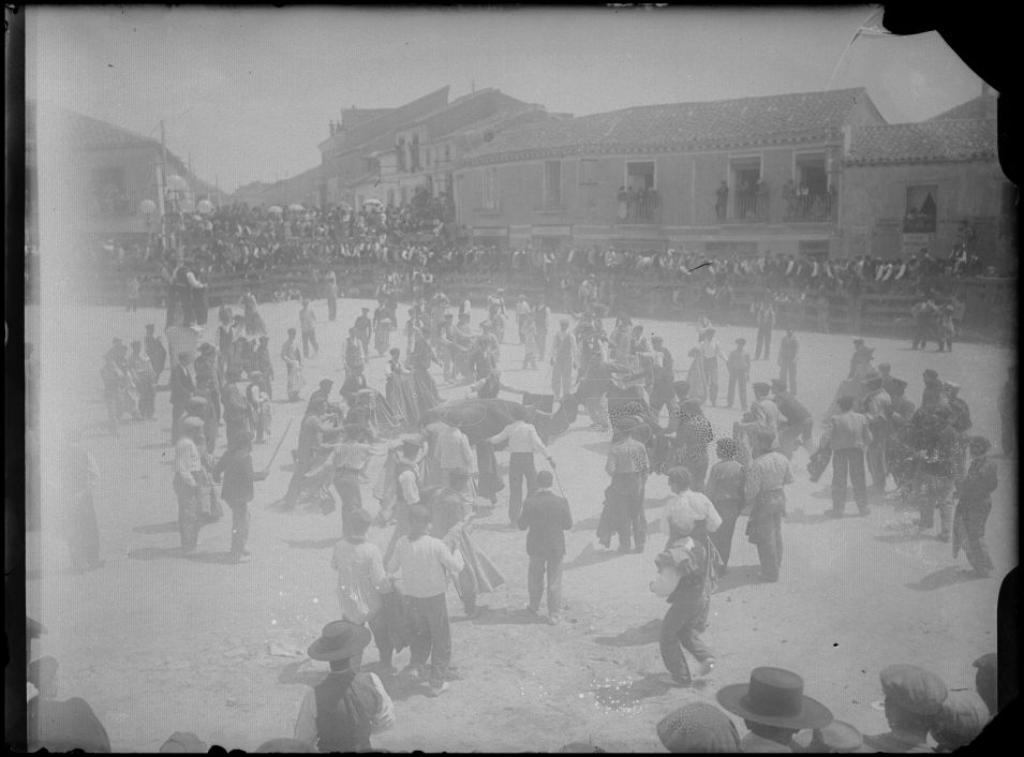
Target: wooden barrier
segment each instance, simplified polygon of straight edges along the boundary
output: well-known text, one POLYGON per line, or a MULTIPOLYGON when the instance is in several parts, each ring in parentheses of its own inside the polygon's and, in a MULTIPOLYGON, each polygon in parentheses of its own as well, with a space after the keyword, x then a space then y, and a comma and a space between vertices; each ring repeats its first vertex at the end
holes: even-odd
MULTIPOLYGON (((841 293, 828 296, 828 328, 830 332, 909 338, 913 325, 912 308, 919 298, 908 294, 862 294, 857 298, 841 293)), ((1003 340, 1014 333, 1016 295, 1015 282, 1005 279, 958 279, 953 291, 967 304, 961 337, 1003 340)), ((615 299, 621 310, 635 317, 695 319, 700 313, 701 285, 648 278, 628 279, 614 285, 615 299)), ((242 277, 232 274, 214 274, 207 279, 209 306, 237 303, 248 288, 254 289, 259 300, 268 302, 279 289, 297 289, 303 297, 324 298, 314 281, 313 272, 327 267, 320 263, 295 263, 276 267, 273 272, 258 272, 242 277)), ((561 291, 535 274, 516 272, 451 272, 437 275, 454 299, 468 299, 475 305, 483 305, 500 280, 508 296, 527 295, 533 302, 548 296, 551 302, 561 303, 561 291)), ((132 274, 146 277, 140 290, 143 304, 162 307, 167 285, 153 265, 139 264, 122 270, 123 279, 101 278, 97 290, 88 295, 88 302, 110 304, 123 303, 124 281, 132 274)), ((341 297, 372 298, 383 275, 374 262, 335 267, 341 297)), ((735 325, 754 325, 752 305, 763 297, 764 289, 756 286, 736 286, 728 309, 716 304, 708 314, 714 320, 735 325)), ((819 329, 818 304, 813 300, 780 301, 776 303, 777 327, 811 330, 819 329)), ((575 288, 570 293, 571 304, 576 301, 575 288)))

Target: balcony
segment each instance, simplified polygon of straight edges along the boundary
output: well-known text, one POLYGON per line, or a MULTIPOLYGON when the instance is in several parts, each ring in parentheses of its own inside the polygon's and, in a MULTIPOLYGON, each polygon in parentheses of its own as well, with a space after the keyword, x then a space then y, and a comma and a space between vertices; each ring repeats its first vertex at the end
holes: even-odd
POLYGON ((739 191, 735 197, 731 221, 745 223, 767 223, 769 219, 769 209, 768 196, 766 192, 759 193, 739 191))
POLYGON ((787 222, 828 222, 834 220, 834 211, 838 209, 834 192, 802 193, 798 192, 785 196, 785 203, 783 220, 787 222))
POLYGON ((616 222, 620 224, 655 225, 661 223, 661 213, 660 198, 654 189, 643 193, 633 193, 619 192, 618 197, 618 205, 616 217, 616 222))

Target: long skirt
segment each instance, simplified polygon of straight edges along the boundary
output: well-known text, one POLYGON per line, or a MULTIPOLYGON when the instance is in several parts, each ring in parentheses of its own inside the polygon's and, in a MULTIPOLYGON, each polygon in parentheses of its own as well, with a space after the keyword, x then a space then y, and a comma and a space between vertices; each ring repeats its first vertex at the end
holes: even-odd
POLYGON ((690 386, 688 398, 698 400, 703 403, 708 398, 707 382, 704 373, 703 359, 699 357, 694 358, 688 371, 687 380, 690 386))
POLYGON ((381 357, 388 352, 390 348, 391 338, 391 333, 392 329, 390 325, 379 324, 375 332, 374 341, 376 351, 381 357))

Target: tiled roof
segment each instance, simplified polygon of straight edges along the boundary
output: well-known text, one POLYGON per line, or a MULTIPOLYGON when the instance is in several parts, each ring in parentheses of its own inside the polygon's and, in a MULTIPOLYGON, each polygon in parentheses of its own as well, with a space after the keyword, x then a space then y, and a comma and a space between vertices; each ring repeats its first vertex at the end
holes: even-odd
POLYGON ((618 150, 634 150, 762 143, 778 138, 813 133, 819 135, 828 130, 840 128, 856 103, 867 96, 863 87, 825 92, 812 92, 695 103, 681 103, 639 107, 563 120, 549 120, 503 133, 467 157, 467 165, 515 160, 539 153, 572 154, 618 150))
POLYGON ((996 118, 997 112, 997 94, 986 93, 933 117, 930 121, 957 119, 979 119, 996 118))
POLYGON ((951 119, 912 123, 856 127, 852 129, 846 160, 847 164, 863 164, 960 161, 993 158, 997 155, 996 119, 951 119))

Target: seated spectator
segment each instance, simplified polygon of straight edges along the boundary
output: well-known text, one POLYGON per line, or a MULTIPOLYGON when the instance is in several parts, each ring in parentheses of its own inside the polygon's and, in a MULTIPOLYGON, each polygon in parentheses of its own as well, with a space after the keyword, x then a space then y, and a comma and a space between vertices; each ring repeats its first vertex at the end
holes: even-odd
POLYGON ((938 746, 936 752, 952 752, 968 745, 981 733, 989 719, 989 709, 977 692, 967 691, 950 691, 937 716, 931 729, 931 734, 938 746))
POLYGON ((57 700, 57 661, 50 656, 32 662, 29 669, 29 680, 34 686, 38 693, 29 692, 29 699, 24 721, 15 732, 26 734, 28 752, 46 748, 52 752, 63 752, 79 749, 89 753, 108 753, 112 751, 107 732, 89 704, 81 698, 75 697, 65 700, 57 700))
POLYGON ((687 704, 669 713, 657 725, 657 733, 662 743, 669 752, 678 753, 736 753, 740 751, 740 741, 736 727, 730 718, 721 710, 710 703, 697 701, 687 704))
POLYGON ((890 728, 889 733, 864 737, 865 744, 871 749, 884 752, 919 752, 930 751, 927 745, 928 734, 948 695, 945 683, 934 673, 912 665, 891 665, 880 672, 880 679, 884 697, 885 716, 890 728))

